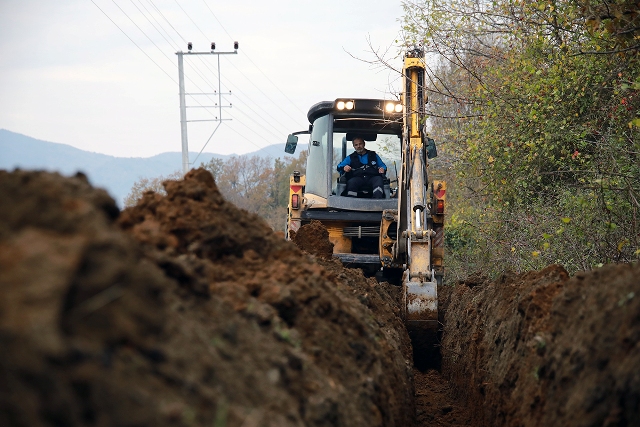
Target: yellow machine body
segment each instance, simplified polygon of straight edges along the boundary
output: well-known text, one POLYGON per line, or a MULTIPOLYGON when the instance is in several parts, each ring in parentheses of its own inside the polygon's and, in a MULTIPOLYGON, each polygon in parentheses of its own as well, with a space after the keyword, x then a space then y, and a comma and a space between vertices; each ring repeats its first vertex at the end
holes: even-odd
MULTIPOLYGON (((403 286, 404 304, 404 318, 410 333, 416 336, 436 330, 438 323, 438 301, 437 288, 444 276, 444 226, 446 191, 446 182, 437 180, 429 181, 429 159, 434 156, 435 144, 426 132, 425 62, 422 50, 414 48, 405 54, 403 72, 403 91, 399 100, 341 98, 316 104, 308 111, 309 131, 296 132, 309 134, 309 143, 306 176, 296 172, 290 179, 290 192, 287 222, 287 235, 314 219, 323 222, 329 233, 329 239, 334 245, 334 256, 341 259, 345 265, 361 268, 403 286), (359 193, 357 198, 345 197, 345 180, 337 174, 336 165, 352 151, 349 145, 356 136, 364 137, 367 149, 372 146, 388 168, 384 199, 372 199, 359 193), (395 176, 388 177, 392 169, 395 176)), ((287 151, 291 153, 297 143, 297 136, 290 134, 287 140, 287 151)))

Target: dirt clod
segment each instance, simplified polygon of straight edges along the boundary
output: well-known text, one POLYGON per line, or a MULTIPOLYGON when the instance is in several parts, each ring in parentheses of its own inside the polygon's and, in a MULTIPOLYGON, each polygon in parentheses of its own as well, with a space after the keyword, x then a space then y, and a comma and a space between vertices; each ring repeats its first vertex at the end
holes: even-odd
POLYGON ((304 225, 296 232, 291 231, 291 240, 303 251, 325 259, 331 259, 333 252, 333 245, 329 240, 329 234, 327 230, 320 221, 313 220, 308 224, 304 225))

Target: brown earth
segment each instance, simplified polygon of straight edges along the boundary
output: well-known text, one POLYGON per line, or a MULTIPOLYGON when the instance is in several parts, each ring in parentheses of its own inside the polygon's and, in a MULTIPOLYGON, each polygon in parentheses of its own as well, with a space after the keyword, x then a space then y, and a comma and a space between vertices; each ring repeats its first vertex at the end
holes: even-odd
POLYGON ((223 200, 209 172, 195 170, 182 181, 166 183, 167 197, 148 192, 136 207, 120 213, 105 191, 92 189, 83 177, 68 178, 40 172, 0 172, 0 366, 0 426, 78 425, 109 426, 115 425, 300 426, 406 426, 414 423, 412 376, 408 338, 397 317, 390 294, 357 271, 347 271, 331 260, 322 265, 281 239, 258 217, 238 209, 223 200))
POLYGON ((539 271, 517 275, 505 274, 493 284, 478 278, 446 289, 441 294, 446 313, 442 345, 442 375, 451 381, 462 403, 469 407, 473 426, 640 426, 640 264, 630 265, 609 265, 588 273, 579 273, 571 278, 561 266, 553 265, 539 271))
POLYGON ((310 223, 303 226, 297 232, 293 231, 290 231, 292 241, 303 251, 327 260, 332 257, 334 245, 329 241, 329 234, 327 230, 320 221, 312 220, 310 223))
POLYGON ((559 265, 522 275, 506 274, 493 284, 479 276, 440 290, 442 372, 412 370, 410 341, 399 317, 401 289, 372 279, 331 259, 325 228, 316 223, 302 227, 294 239, 300 248, 277 235, 259 218, 224 201, 209 173, 196 169, 180 181, 166 182, 167 197, 148 192, 136 207, 120 212, 105 191, 93 189, 82 175, 71 178, 40 172, 0 172, 0 426, 208 425, 213 426, 457 426, 640 426, 640 265, 609 266, 570 278, 559 265))

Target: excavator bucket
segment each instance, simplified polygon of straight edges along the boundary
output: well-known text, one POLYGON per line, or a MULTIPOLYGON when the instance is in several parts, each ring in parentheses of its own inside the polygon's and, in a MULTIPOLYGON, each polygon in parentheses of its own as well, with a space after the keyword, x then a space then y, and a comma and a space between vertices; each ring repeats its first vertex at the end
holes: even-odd
POLYGON ((403 285, 404 297, 404 315, 405 325, 413 346, 414 365, 420 370, 439 367, 441 356, 439 352, 438 338, 437 281, 404 281, 403 285))
POLYGON ((438 323, 437 298, 437 282, 407 281, 403 283, 405 299, 405 321, 408 326, 413 325, 418 328, 423 329, 437 329, 438 323))

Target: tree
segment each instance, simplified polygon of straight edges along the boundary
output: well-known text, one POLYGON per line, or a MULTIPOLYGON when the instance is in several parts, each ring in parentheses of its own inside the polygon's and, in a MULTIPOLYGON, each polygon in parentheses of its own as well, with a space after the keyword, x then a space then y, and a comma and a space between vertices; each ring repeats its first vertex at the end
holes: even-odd
POLYGON ((181 179, 183 175, 180 171, 176 171, 166 176, 162 175, 154 178, 149 178, 143 177, 134 183, 130 193, 125 197, 124 202, 125 208, 135 206, 142 196, 149 191, 155 192, 159 194, 166 195, 163 184, 164 181, 181 179))
POLYGON ((215 181, 220 176, 224 168, 224 164, 225 164, 224 160, 219 158, 214 157, 206 164, 201 162, 200 167, 205 169, 209 171, 213 176, 215 181))
MULTIPOLYGON (((281 230, 284 226, 289 195, 289 178, 295 169, 304 174, 307 156, 307 151, 302 151, 297 158, 287 157, 280 159, 263 158, 259 156, 234 156, 224 160, 217 158, 213 158, 207 163, 201 163, 200 167, 207 169, 213 175, 219 190, 225 199, 241 208, 259 215, 275 230, 281 230)), ((142 178, 135 183, 130 193, 125 200, 125 206, 134 206, 146 191, 153 191, 164 195, 163 181, 171 179, 176 180, 182 178, 182 173, 177 171, 171 175, 154 178, 142 178)))
POLYGON ((447 232, 457 244, 455 254, 465 254, 460 266, 471 265, 495 272, 496 258, 512 269, 535 268, 550 262, 562 262, 571 271, 613 261, 630 261, 640 254, 638 215, 640 211, 640 120, 637 115, 640 104, 639 16, 637 3, 625 1, 428 0, 420 3, 404 2, 404 42, 424 46, 431 67, 428 72, 430 128, 437 140, 444 141, 444 153, 450 157, 455 174, 449 195, 451 219, 447 232))
POLYGON ((244 209, 258 214, 265 219, 274 230, 280 230, 285 222, 289 193, 289 178, 295 169, 304 173, 306 164, 307 152, 303 150, 297 158, 288 156, 283 159, 276 159, 264 158, 257 156, 234 156, 225 161, 215 158, 203 166, 212 173, 222 194, 227 200, 244 209))
POLYGON ((270 158, 262 158, 258 156, 235 156, 230 158, 226 161, 217 181, 219 189, 226 199, 242 209, 257 213, 262 209, 269 205, 269 196, 268 189, 269 183, 273 178, 273 169, 271 165, 272 161, 270 158))

